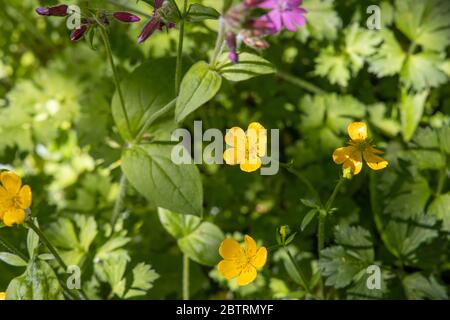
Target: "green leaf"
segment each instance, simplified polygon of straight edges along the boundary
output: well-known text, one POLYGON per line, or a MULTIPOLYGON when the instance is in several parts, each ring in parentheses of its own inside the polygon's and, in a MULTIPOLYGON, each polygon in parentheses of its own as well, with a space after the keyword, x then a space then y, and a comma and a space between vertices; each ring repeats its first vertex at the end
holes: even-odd
POLYGON ((450 127, 448 126, 444 126, 438 130, 438 134, 439 144, 441 150, 449 155, 450 155, 450 127))
POLYGON ((0 260, 12 266, 19 266, 17 267, 26 266, 27 264, 27 262, 25 261, 20 257, 14 254, 13 254, 6 252, 0 252, 0 260))
POLYGON ((406 259, 415 264, 416 256, 415 251, 422 245, 429 242, 438 236, 438 230, 435 228, 436 222, 435 216, 421 214, 409 218, 405 218, 400 216, 394 216, 390 217, 385 227, 384 233, 386 237, 383 240, 387 241, 389 245, 387 246, 394 255, 403 259, 404 261, 406 259))
POLYGON ((347 254, 344 248, 340 246, 332 246, 321 251, 322 257, 319 263, 319 268, 321 269, 323 276, 327 278, 325 284, 328 286, 333 286, 336 288, 343 288, 347 286, 351 283, 354 276, 361 270, 361 266, 358 265, 357 259, 347 254))
POLYGON ((178 240, 178 244, 181 251, 189 256, 193 260, 203 265, 210 266, 214 266, 220 261, 220 257, 218 253, 219 247, 224 238, 224 235, 220 228, 209 222, 203 222, 190 234, 178 240))
POLYGON ((171 156, 172 146, 168 145, 152 145, 138 146, 136 145, 131 148, 124 151, 122 158, 122 168, 127 178, 133 186, 155 206, 164 208, 184 214, 201 215, 203 208, 203 189, 200 174, 197 168, 194 164, 185 164, 177 165, 172 161, 171 156))
POLYGON ((186 20, 190 22, 200 22, 209 19, 215 20, 219 18, 220 17, 220 13, 216 10, 213 8, 209 7, 199 4, 195 3, 195 4, 190 5, 186 16, 186 20))
POLYGON ((305 229, 310 223, 316 215, 318 212, 318 210, 316 209, 311 209, 305 216, 302 221, 301 226, 301 230, 304 231, 305 229))
POLYGON ((315 60, 316 65, 315 67, 314 74, 320 76, 328 78, 331 84, 337 84, 343 87, 347 86, 351 76, 349 69, 347 68, 348 62, 346 55, 339 53, 337 53, 333 47, 329 47, 321 50, 319 56, 315 60))
POLYGON ((299 36, 305 42, 310 36, 318 40, 322 40, 327 39, 332 40, 336 38, 338 31, 342 24, 339 14, 334 9, 334 0, 305 0, 301 6, 307 10, 307 17, 308 23, 303 27, 298 29, 299 36))
POLYGON ((404 287, 407 298, 411 300, 425 299, 440 300, 444 300, 448 299, 446 288, 442 285, 438 283, 434 276, 430 275, 428 279, 422 273, 412 273, 414 274, 409 274, 404 278, 402 282, 404 287))
POLYGON ((268 61, 264 59, 257 55, 249 53, 244 52, 239 55, 239 63, 234 63, 229 60, 228 54, 224 54, 219 57, 216 67, 216 71, 228 80, 236 82, 247 80, 257 76, 276 73, 275 72, 274 66, 268 61))
POLYGON ((401 120, 401 124, 403 137, 405 141, 409 141, 413 136, 416 129, 419 123, 423 113, 426 100, 428 96, 428 90, 414 95, 410 94, 403 90, 400 104, 401 120))
POLYGON ((335 237, 336 243, 342 246, 347 250, 348 254, 362 261, 369 263, 373 262, 374 258, 374 253, 372 240, 369 232, 363 228, 358 226, 354 227, 346 225, 337 225, 335 231, 335 237))
POLYGON ((438 51, 444 50, 450 43, 450 3, 445 0, 432 0, 419 2, 414 0, 396 0, 396 8, 395 21, 396 25, 411 41, 423 46, 426 49, 438 51))
POLYGON ((196 216, 175 213, 162 208, 158 208, 158 212, 161 223, 168 233, 178 240, 178 245, 181 251, 188 255, 193 260, 201 264, 211 266, 217 264, 220 258, 218 255, 218 249, 224 237, 222 231, 215 225, 209 222, 202 222, 200 218, 196 216))
POLYGON ((154 271, 151 266, 144 263, 139 263, 133 270, 133 281, 130 288, 125 295, 124 299, 128 299, 145 295, 153 286, 154 281, 159 278, 159 274, 154 271))
POLYGON ((423 52, 409 56, 406 61, 401 72, 401 78, 402 80, 408 88, 413 88, 418 91, 439 86, 447 81, 447 76, 441 69, 441 67, 443 60, 441 56, 437 54, 429 52, 423 52))
POLYGON ((116 92, 112 101, 112 112, 116 124, 122 137, 127 140, 132 140, 142 129, 147 121, 157 112, 175 98, 174 79, 174 62, 170 59, 152 59, 138 68, 120 83, 123 92, 126 109, 130 123, 130 130, 128 129, 125 116, 122 110, 119 94, 116 92))
POLYGON ((301 115, 299 129, 304 136, 307 143, 320 149, 327 153, 332 149, 342 145, 342 136, 347 135, 346 129, 349 123, 354 119, 363 119, 365 115, 365 107, 357 100, 351 96, 331 94, 319 95, 313 96, 307 95, 302 98, 300 102, 300 107, 301 115))
POLYGON ((201 224, 201 220, 198 216, 178 214, 162 208, 158 208, 158 213, 161 223, 166 231, 171 235, 177 239, 181 238, 190 234, 201 224))
POLYGON ((54 272, 46 262, 41 260, 37 260, 30 264, 24 274, 11 280, 6 292, 6 296, 8 300, 62 300, 63 298, 62 291, 58 280, 54 272))
POLYGON ((389 117, 388 113, 388 109, 385 104, 381 103, 376 103, 376 104, 369 106, 368 109, 369 114, 371 123, 379 130, 391 137, 395 137, 400 131, 401 127, 399 122, 389 117))
POLYGON ((377 32, 369 31, 359 27, 355 22, 345 30, 344 46, 340 49, 336 50, 333 46, 329 46, 325 50, 321 50, 319 56, 315 59, 316 67, 314 73, 320 76, 327 77, 332 84, 338 84, 341 86, 346 87, 351 76, 355 76, 361 69, 367 59, 377 51, 377 46, 382 40, 377 32))
POLYGON ((436 216, 438 219, 443 221, 443 230, 450 232, 450 193, 440 195, 435 198, 428 208, 428 213, 436 216))
POLYGON ((400 73, 406 58, 406 54, 396 39, 392 31, 385 29, 380 31, 381 38, 384 40, 381 46, 376 52, 376 53, 369 58, 369 71, 376 74, 379 77, 391 76, 400 73))
POLYGON ((222 77, 215 71, 204 61, 200 61, 191 67, 190 69, 184 77, 181 84, 179 98, 178 96, 175 113, 175 118, 177 122, 183 121, 187 116, 212 99, 216 95, 220 88, 222 83, 222 77))

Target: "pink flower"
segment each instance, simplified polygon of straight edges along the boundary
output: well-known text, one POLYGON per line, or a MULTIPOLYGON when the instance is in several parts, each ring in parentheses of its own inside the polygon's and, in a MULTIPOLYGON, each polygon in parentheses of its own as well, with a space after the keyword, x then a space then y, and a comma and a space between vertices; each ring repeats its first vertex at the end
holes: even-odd
POLYGON ((299 7, 303 0, 266 0, 258 4, 258 7, 265 9, 269 9, 272 10, 262 17, 260 19, 267 21, 271 23, 271 33, 277 33, 282 30, 283 27, 292 32, 295 32, 299 26, 303 26, 306 21, 305 16, 306 10, 299 7))

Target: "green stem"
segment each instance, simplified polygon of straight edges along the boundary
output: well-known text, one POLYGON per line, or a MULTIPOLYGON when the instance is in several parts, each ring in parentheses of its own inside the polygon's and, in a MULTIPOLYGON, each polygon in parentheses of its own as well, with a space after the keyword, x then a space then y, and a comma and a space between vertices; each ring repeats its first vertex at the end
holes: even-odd
POLYGON ((212 58, 210 64, 211 67, 214 67, 216 63, 217 59, 221 53, 222 52, 225 39, 225 29, 226 27, 224 19, 221 16, 219 19, 219 28, 215 46, 212 58))
POLYGON ((183 266, 182 285, 182 290, 183 300, 189 300, 190 294, 189 295, 190 277, 190 269, 189 262, 190 264, 189 257, 185 254, 183 254, 183 266))
POLYGON ((299 87, 308 91, 314 94, 322 95, 326 93, 325 91, 313 84, 307 81, 290 74, 282 71, 277 71, 277 75, 279 78, 299 87))
POLYGON ((134 143, 139 143, 145 133, 152 124, 158 119, 162 116, 169 112, 171 109, 175 107, 177 99, 176 98, 170 102, 165 106, 156 112, 147 120, 138 134, 135 139, 134 143))
POLYGON ((333 191, 333 192, 330 197, 326 203, 325 208, 326 214, 328 214, 331 208, 338 193, 341 187, 344 183, 346 179, 345 178, 341 176, 333 191))
POLYGON ((310 294, 311 292, 308 284, 297 262, 292 255, 287 247, 284 247, 284 249, 287 254, 289 258, 293 264, 301 280, 302 284, 306 291, 306 292, 310 294))
POLYGON ((107 55, 113 74, 115 84, 119 97, 123 114, 125 118, 127 126, 129 132, 131 132, 131 127, 128 115, 122 90, 120 84, 120 82, 116 66, 113 58, 112 51, 108 35, 104 27, 100 24, 100 28, 101 34, 105 47, 107 55))
POLYGON ((184 40, 185 28, 185 19, 187 10, 188 0, 184 0, 182 12, 182 18, 179 24, 180 26, 177 57, 176 64, 176 79, 175 88, 177 96, 179 94, 180 86, 182 78, 182 56, 184 40))
POLYGON ((119 192, 116 199, 112 216, 111 221, 111 234, 115 233, 114 232, 115 226, 120 215, 123 211, 125 198, 127 189, 127 180, 125 174, 122 172, 119 185, 119 192))
MULTIPOLYGON (((32 229, 39 237, 40 239, 55 258, 60 267, 65 271, 63 272, 67 272, 68 268, 68 267, 59 254, 56 249, 37 225, 36 225, 31 221, 26 221, 25 224, 28 228, 32 229)), ((82 289, 77 289, 79 295, 82 300, 87 300, 86 296, 82 289)))
POLYGON ((321 257, 321 252, 324 248, 325 238, 325 232, 326 214, 323 212, 319 212, 318 232, 318 257, 321 257))
POLYGON ((321 251, 324 249, 325 239, 325 227, 327 215, 328 215, 331 209, 335 199, 341 187, 344 183, 346 179, 345 178, 341 176, 332 193, 325 205, 324 210, 319 212, 319 219, 317 235, 318 241, 318 257, 322 256, 321 255, 321 251))

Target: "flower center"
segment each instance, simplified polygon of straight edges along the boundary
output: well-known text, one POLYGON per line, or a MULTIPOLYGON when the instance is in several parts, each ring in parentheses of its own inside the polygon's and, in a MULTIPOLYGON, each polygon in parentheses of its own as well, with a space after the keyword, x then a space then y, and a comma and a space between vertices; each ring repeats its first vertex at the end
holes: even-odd
POLYGON ((13 196, 11 200, 11 205, 15 207, 16 208, 21 208, 22 203, 21 198, 17 195, 15 196, 13 196))

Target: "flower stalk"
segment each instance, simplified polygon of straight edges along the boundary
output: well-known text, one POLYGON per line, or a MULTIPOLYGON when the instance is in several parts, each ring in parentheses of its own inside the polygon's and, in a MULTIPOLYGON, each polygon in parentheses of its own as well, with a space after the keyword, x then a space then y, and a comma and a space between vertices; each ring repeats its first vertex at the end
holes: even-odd
POLYGON ((297 262, 294 258, 289 250, 286 246, 283 246, 284 249, 290 260, 294 266, 299 276, 301 281, 304 288, 308 294, 312 294, 311 293, 308 283, 299 266, 297 262))
POLYGON ((129 132, 131 132, 131 127, 130 122, 126 108, 125 102, 122 90, 120 84, 120 82, 116 66, 113 58, 112 51, 108 35, 104 27, 100 24, 100 32, 106 51, 108 60, 110 64, 113 75, 116 88, 119 95, 122 111, 124 115, 127 125, 129 132))

